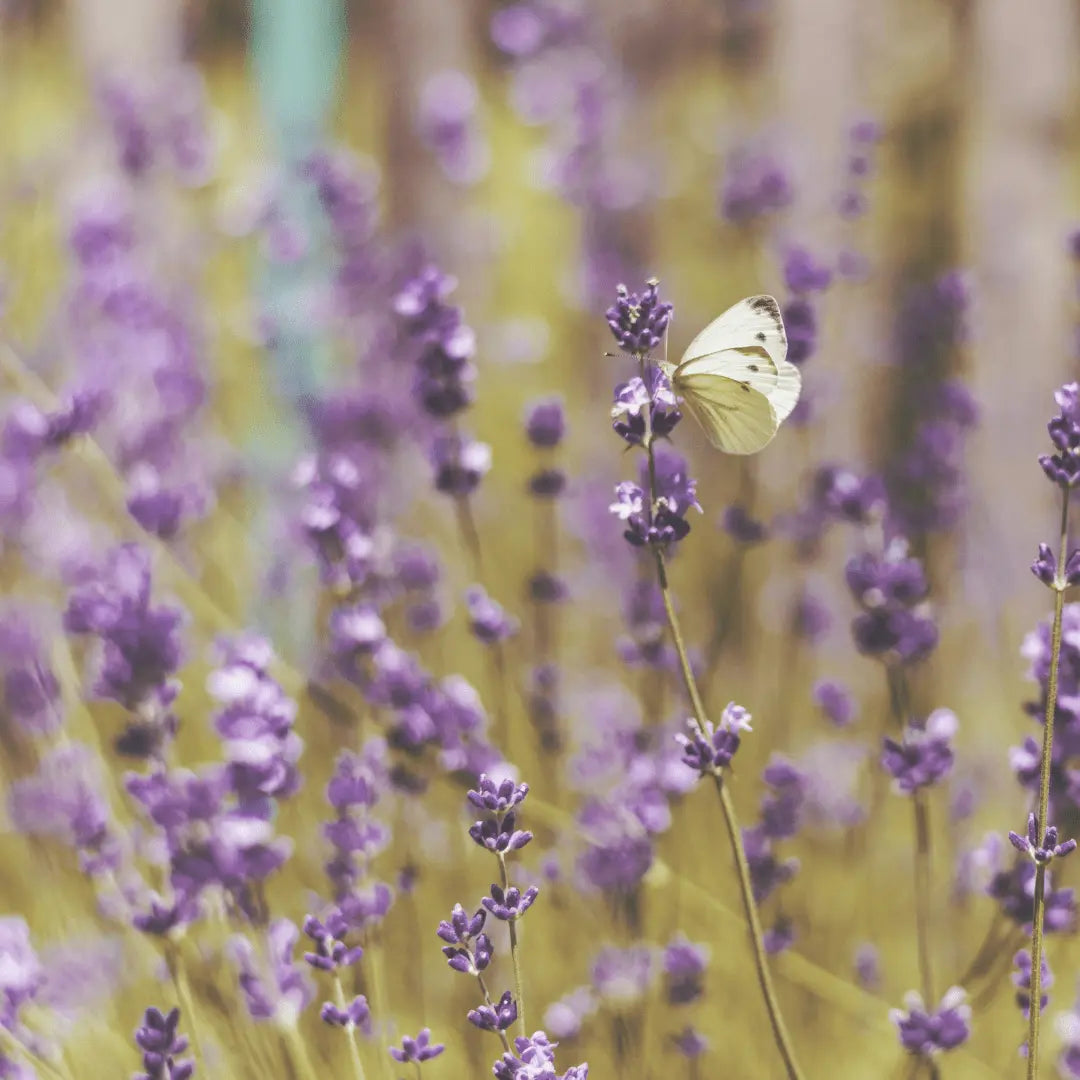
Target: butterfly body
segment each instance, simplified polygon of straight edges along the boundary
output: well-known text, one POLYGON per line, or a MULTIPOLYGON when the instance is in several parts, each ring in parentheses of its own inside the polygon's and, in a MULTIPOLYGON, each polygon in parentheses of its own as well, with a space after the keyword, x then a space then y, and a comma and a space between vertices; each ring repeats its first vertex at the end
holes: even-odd
POLYGON ((689 414, 699 423, 712 445, 727 453, 746 455, 759 451, 769 443, 797 403, 802 384, 798 368, 787 360, 787 338, 776 299, 762 295, 744 299, 719 316, 695 337, 677 365, 663 360, 660 365, 689 414))

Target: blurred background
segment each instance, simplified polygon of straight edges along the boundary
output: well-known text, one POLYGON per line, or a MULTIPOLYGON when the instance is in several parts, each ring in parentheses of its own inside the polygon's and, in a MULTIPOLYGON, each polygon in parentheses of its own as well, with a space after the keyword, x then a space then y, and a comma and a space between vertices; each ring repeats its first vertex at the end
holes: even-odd
MULTIPOLYGON (((926 559, 942 645, 912 678, 917 712, 948 706, 960 717, 957 770, 935 803, 935 938, 942 992, 975 954, 995 911, 971 880, 985 832, 1019 827, 1027 807, 1007 750, 1037 729, 1021 705, 1033 695, 1020 645, 1048 605, 1026 567, 1057 526, 1052 490, 1037 468, 1056 387, 1077 374, 1078 5, 928 0, 626 0, 505 4, 480 0, 220 0, 0 0, 0 381, 9 417, 27 402, 46 412, 72 392, 108 392, 114 405, 91 441, 26 480, 9 448, 0 473, 4 591, 51 641, 70 584, 119 539, 151 545, 155 588, 187 609, 181 759, 199 761, 215 754, 203 686, 216 636, 254 625, 271 638, 301 705, 305 790, 284 816, 295 837, 314 836, 335 752, 355 737, 324 699, 326 619, 336 600, 296 532, 306 455, 387 423, 417 436, 381 479, 380 511, 398 534, 431 543, 445 565, 436 632, 409 643, 439 677, 461 670, 489 705, 511 685, 503 750, 535 788, 541 845, 554 865, 579 828, 586 749, 604 758, 606 724, 680 721, 677 681, 650 690, 656 612, 634 610, 636 563, 606 511, 612 486, 636 469, 609 428, 611 386, 629 376, 603 321, 619 282, 637 290, 653 275, 676 308, 670 338, 675 356, 705 322, 746 294, 778 296, 804 376, 804 403, 773 444, 754 460, 720 458, 688 421, 676 433, 704 506, 672 574, 715 711, 734 698, 756 714, 733 785, 744 822, 757 812, 761 769, 775 751, 798 759, 817 783, 812 824, 789 847, 803 867, 765 919, 795 942, 774 960, 782 998, 810 1076, 908 1076, 886 1012, 915 982, 909 815, 899 798, 876 803, 869 780, 888 700, 880 668, 853 649, 843 571, 853 538, 807 525, 823 468, 882 475, 915 552, 926 559), (364 396, 409 394, 394 317, 402 282, 429 261, 457 281, 452 297, 477 341, 468 425, 494 461, 469 511, 433 490, 425 434, 364 396), (525 408, 544 394, 562 397, 568 428, 558 459, 570 477, 555 534, 525 486, 543 456, 521 431, 525 408), (485 587, 526 624, 499 673, 464 633, 462 592, 481 572, 485 587), (571 598, 558 609, 558 657, 536 655, 549 636, 526 581, 557 557, 571 598), (534 665, 561 657, 564 667, 553 748, 536 735, 534 665), (860 704, 852 731, 832 730, 813 701, 821 680, 840 680, 860 704), (871 943, 881 964, 873 978, 855 963, 871 943)), ((665 944, 678 929, 713 946, 707 996, 692 1019, 713 1045, 699 1060, 673 1047, 678 1011, 650 1008, 644 1041, 627 1058, 624 1024, 642 1004, 632 993, 566 1040, 562 1068, 587 1057, 597 1076, 780 1076, 755 988, 715 805, 670 791, 672 817, 631 905, 589 908, 553 870, 552 900, 526 930, 535 1023, 548 1005, 588 980, 595 942, 665 944)), ((459 843, 461 791, 446 784, 399 808, 385 872, 417 871, 419 884, 385 928, 389 999, 401 1032, 429 1023, 452 1051, 424 1068, 435 1078, 486 1072, 490 1047, 462 1021, 470 1000, 436 953, 435 922, 486 884, 487 868, 459 843)), ((0 907, 27 917, 37 942, 111 938, 65 846, 10 827, 0 838, 0 907)), ((985 973, 972 1042, 949 1062, 949 1078, 1017 1075, 1022 1026, 1005 969, 985 973)), ((157 977, 145 956, 94 1019, 70 1019, 72 1037, 116 1071, 135 1061, 126 1043, 157 977)), ((317 844, 296 854, 273 888, 276 911, 300 922, 321 870, 317 844)), ((71 712, 103 748, 121 723, 115 703, 82 700, 78 647, 60 677, 71 712)), ((1054 940, 1055 1010, 1069 1008, 1079 954, 1073 938, 1054 940)), ((4 726, 7 782, 32 773, 40 751, 4 726)), ((251 1076, 217 1016, 219 1076, 251 1076)), ((104 750, 110 777, 130 767, 104 750)))

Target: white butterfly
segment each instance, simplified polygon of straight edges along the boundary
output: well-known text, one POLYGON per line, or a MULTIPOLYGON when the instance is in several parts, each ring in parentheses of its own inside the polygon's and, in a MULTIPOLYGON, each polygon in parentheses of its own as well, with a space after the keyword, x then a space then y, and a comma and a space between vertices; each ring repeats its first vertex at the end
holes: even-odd
POLYGON ((717 318, 694 338, 677 365, 661 360, 660 365, 683 404, 701 426, 712 445, 726 453, 745 455, 755 453, 766 446, 796 405, 802 387, 799 369, 787 360, 787 339, 777 302, 772 296, 760 295, 741 300, 717 318))

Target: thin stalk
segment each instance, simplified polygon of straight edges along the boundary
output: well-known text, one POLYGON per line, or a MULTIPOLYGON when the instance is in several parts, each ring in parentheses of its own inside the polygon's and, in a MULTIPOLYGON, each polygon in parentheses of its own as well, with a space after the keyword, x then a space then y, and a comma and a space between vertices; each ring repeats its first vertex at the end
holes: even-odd
MULTIPOLYGON (((913 868, 917 950, 921 994, 928 1008, 932 1007, 935 1001, 933 990, 930 932, 931 920, 931 837, 929 825, 929 813, 925 788, 916 788, 911 797, 914 818, 915 844, 913 868)), ((892 713, 901 731, 910 718, 911 702, 910 688, 903 667, 888 667, 886 671, 892 713)))
POLYGON ((928 1008, 932 1007, 934 1000, 930 943, 930 913, 931 909, 930 880, 931 859, 929 817, 925 789, 919 788, 913 793, 912 800, 914 812, 916 840, 914 871, 916 899, 916 916, 917 942, 921 989, 928 1008))
POLYGON ((366 967, 370 975, 371 1002, 374 1014, 377 1018, 376 1024, 382 1051, 380 1058, 382 1070, 387 1077, 392 1080, 393 1074, 387 1036, 388 998, 386 993, 384 956, 381 942, 373 939, 365 944, 366 967))
MULTIPOLYGON (((510 919, 508 925, 512 960, 514 970, 515 990, 518 1012, 518 1018, 522 1035, 527 1037, 527 1032, 525 1016, 525 1008, 520 950, 515 919, 510 919)), ((509 887, 509 883, 504 854, 500 852, 498 858, 502 888, 505 890, 509 887)))
MULTIPOLYGON (((1045 844, 1047 824, 1053 736, 1058 690, 1058 673, 1061 649, 1065 583, 1064 575, 1067 558, 1067 541, 1069 506, 1069 489, 1063 489, 1057 567, 1054 583, 1054 612, 1051 637, 1051 653, 1047 689, 1040 775, 1038 827, 1040 847, 1045 844)), ((1030 996, 1027 1079, 1037 1079, 1041 1010, 1044 901, 1046 866, 1037 863, 1034 894, 1031 956, 1032 962, 1030 996)))
POLYGON ((304 1042, 295 1023, 280 1027, 288 1059, 294 1075, 300 1080, 319 1080, 320 1074, 312 1063, 304 1042))
POLYGON ((205 1051, 205 1043, 202 1037, 201 1027, 187 975, 186 968, 177 945, 170 942, 166 947, 166 963, 173 982, 181 1010, 181 1014, 191 1035, 191 1045, 197 1060, 205 1071, 209 1063, 205 1051))
MULTIPOLYGON (((750 870, 734 808, 721 776, 714 777, 735 862, 740 891, 750 934, 757 979, 766 1007, 775 1043, 783 1061, 788 1080, 803 1080, 803 1075, 797 1063, 789 1034, 784 1022, 768 966, 763 932, 753 891, 750 870)), ((655 553, 658 576, 667 619, 679 660, 680 667, 696 720, 703 729, 707 723, 706 713, 698 691, 670 594, 663 554, 657 549, 655 553)))
POLYGON ((480 537, 472 512, 471 503, 467 495, 457 495, 454 500, 455 508, 459 529, 465 546, 472 562, 473 574, 478 581, 482 581, 483 575, 483 563, 480 537))
MULTIPOLYGON (((366 1080, 364 1068, 360 1057, 355 1035, 355 1026, 350 1023, 345 1027, 345 1034, 348 1042, 353 1071, 355 1080, 366 1080)), ((334 987, 336 1003, 339 1009, 343 1011, 347 1011, 347 1002, 339 975, 335 971, 334 982, 334 987)))

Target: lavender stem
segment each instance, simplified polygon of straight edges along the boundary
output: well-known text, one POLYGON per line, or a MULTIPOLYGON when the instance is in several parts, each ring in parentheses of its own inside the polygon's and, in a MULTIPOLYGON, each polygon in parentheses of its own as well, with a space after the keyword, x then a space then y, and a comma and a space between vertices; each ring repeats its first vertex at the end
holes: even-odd
MULTIPOLYGON (((776 1046, 783 1060, 788 1080, 803 1080, 780 1009, 768 967, 762 928, 752 888, 750 870, 732 802, 721 777, 716 775, 715 780, 734 859, 745 913, 749 927, 757 977, 766 1006, 776 1046)), ((698 691, 670 594, 663 553, 656 548, 655 553, 659 583, 668 623, 679 660, 682 674, 696 720, 703 728, 707 723, 705 710, 698 691)), ((650 444, 650 466, 653 462, 650 444)))
MULTIPOLYGON (((509 919, 508 924, 512 960, 514 970, 515 990, 518 1012, 518 1018, 523 1036, 527 1037, 527 1030, 525 1016, 525 1006, 523 992, 523 984, 519 945, 517 933, 516 919, 509 919)), ((509 889, 509 883, 504 854, 500 852, 498 858, 502 889, 509 889)))
MULTIPOLYGON (((354 1026, 350 1023, 347 1027, 345 1032, 349 1048, 355 1080, 366 1080, 365 1073, 356 1040, 354 1026)), ((347 1002, 340 978, 335 969, 334 982, 335 999, 338 1007, 343 1013, 347 1011, 347 1002)))
MULTIPOLYGON (((1045 845, 1048 810, 1052 749, 1058 689, 1058 673, 1061 649, 1067 551, 1067 540, 1070 488, 1063 488, 1057 570, 1052 586, 1054 593, 1054 610, 1040 773, 1038 824, 1040 845, 1045 845)), ((1039 863, 1036 868, 1033 909, 1031 958, 1032 962, 1030 997, 1027 1072, 1027 1080, 1037 1080, 1041 1010, 1045 864, 1039 863)))

